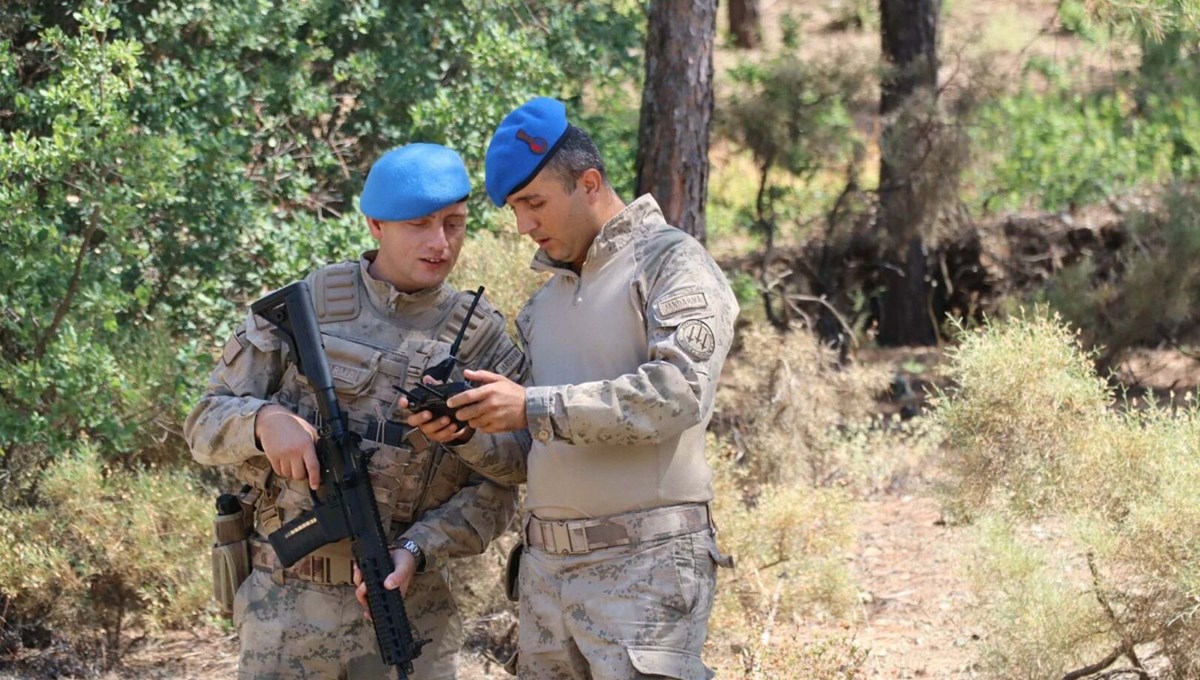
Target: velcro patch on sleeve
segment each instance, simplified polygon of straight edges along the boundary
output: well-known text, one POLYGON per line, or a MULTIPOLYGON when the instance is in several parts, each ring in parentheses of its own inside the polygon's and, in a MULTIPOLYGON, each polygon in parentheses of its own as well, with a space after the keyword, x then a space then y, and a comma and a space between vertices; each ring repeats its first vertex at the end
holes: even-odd
POLYGON ((659 319, 665 319, 689 310, 706 308, 709 304, 706 295, 703 291, 691 290, 668 295, 655 302, 654 309, 659 319))
POLYGON ((517 346, 513 345, 494 367, 495 372, 502 375, 508 376, 515 367, 519 366, 524 356, 520 349, 517 346))
POLYGON ((706 360, 712 356, 715 350, 715 336, 711 328, 703 321, 696 319, 686 321, 676 328, 674 335, 676 344, 689 355, 698 360, 706 360))
POLYGON ((222 354, 222 360, 226 366, 231 365, 234 360, 240 353, 245 345, 245 341, 241 332, 235 332, 230 338, 225 345, 222 354))

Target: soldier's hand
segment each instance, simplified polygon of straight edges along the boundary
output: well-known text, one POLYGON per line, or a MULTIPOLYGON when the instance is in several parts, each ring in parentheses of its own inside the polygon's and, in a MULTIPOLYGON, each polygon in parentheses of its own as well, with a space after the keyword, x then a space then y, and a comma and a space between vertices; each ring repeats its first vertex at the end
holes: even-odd
MULTIPOLYGON (((416 561, 412 554, 402 548, 391 551, 395 567, 392 573, 385 578, 384 583, 385 588, 392 590, 399 589, 402 596, 406 595, 416 571, 416 561)), ((355 563, 353 567, 353 581, 356 586, 355 596, 364 609, 364 618, 371 620, 370 612, 367 597, 367 588, 358 565, 355 563)))
POLYGON ((312 425, 296 414, 278 405, 270 404, 259 410, 255 420, 255 435, 274 472, 282 477, 300 481, 307 479, 311 489, 317 489, 320 482, 320 470, 315 447, 319 435, 312 425))
MULTIPOLYGON (((405 422, 410 426, 419 428, 428 440, 442 443, 459 444, 469 440, 474 431, 469 427, 458 428, 449 417, 444 416, 435 418, 431 411, 426 410, 414 413, 406 418, 405 422)), ((408 399, 402 396, 399 400, 399 407, 406 410, 408 406, 408 399)))
POLYGON ((447 400, 447 404, 456 410, 456 416, 460 421, 467 422, 473 429, 488 433, 508 432, 529 427, 526 411, 526 391, 523 386, 501 375, 487 371, 466 370, 464 374, 466 378, 480 386, 454 396, 447 400))

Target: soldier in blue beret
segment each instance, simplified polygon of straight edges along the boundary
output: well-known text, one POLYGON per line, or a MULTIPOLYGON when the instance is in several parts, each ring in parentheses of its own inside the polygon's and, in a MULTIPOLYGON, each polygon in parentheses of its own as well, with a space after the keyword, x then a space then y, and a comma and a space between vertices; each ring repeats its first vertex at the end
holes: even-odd
MULTIPOLYGON (((456 262, 465 237, 470 181, 459 154, 440 145, 415 143, 386 152, 370 169, 360 200, 366 224, 379 247, 354 260, 323 267, 307 277, 341 408, 371 454, 371 479, 396 566, 384 585, 405 591, 406 607, 417 638, 430 640, 415 663, 413 680, 453 680, 462 630, 445 566, 450 558, 479 554, 508 524, 515 507, 515 489, 475 474, 440 444, 431 444, 402 421, 408 414, 396 404, 397 385, 412 390, 424 369, 445 359, 457 331, 464 324, 473 295, 456 291, 444 282, 456 262)), ((393 674, 380 657, 372 626, 357 605, 350 545, 344 542, 323 547, 286 569, 264 538, 311 505, 308 490, 317 488, 320 472, 314 448, 315 399, 292 356, 262 321, 251 314, 227 342, 206 392, 184 425, 194 457, 203 464, 236 465, 236 476, 246 485, 242 503, 253 507, 254 533, 246 540, 219 548, 242 556, 213 563, 248 563, 246 572, 218 575, 218 582, 240 583, 235 598, 221 604, 231 611, 241 640, 239 678, 381 678, 393 674)), ((521 383, 526 373, 524 355, 507 336, 504 318, 481 299, 457 355, 464 366, 487 369, 521 383)))
POLYGON ((732 564, 717 548, 709 508, 712 473, 705 459, 705 432, 739 307, 721 270, 698 241, 667 224, 655 199, 647 194, 626 205, 609 184, 603 161, 590 136, 569 122, 562 102, 539 97, 512 111, 497 127, 486 154, 486 189, 493 203, 512 207, 519 231, 539 245, 532 267, 553 275, 522 309, 516 322, 532 368, 526 385, 486 371, 467 371, 466 376, 481 386, 448 400, 467 428, 456 429, 448 418, 433 419, 427 412, 409 418, 433 440, 450 443, 460 458, 490 479, 527 484, 523 546, 516 586, 520 597, 518 676, 525 679, 711 678, 701 656, 714 595, 716 566, 732 564))

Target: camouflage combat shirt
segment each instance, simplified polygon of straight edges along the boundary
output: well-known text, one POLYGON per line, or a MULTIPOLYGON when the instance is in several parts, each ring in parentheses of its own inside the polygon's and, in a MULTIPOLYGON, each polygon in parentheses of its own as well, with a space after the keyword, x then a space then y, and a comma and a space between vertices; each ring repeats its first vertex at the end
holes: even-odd
POLYGON ((712 414, 716 386, 732 340, 738 305, 724 274, 699 241, 667 224, 655 199, 645 194, 605 224, 591 246, 580 274, 538 252, 532 267, 554 274, 527 302, 516 321, 531 365, 526 401, 529 430, 499 435, 477 435, 455 450, 475 468, 495 479, 527 482, 526 509, 542 519, 570 519, 602 516, 668 505, 712 500, 712 472, 705 459, 705 431, 712 414))
MULTIPOLYGON (((408 412, 397 409, 398 385, 411 390, 425 368, 445 359, 473 296, 444 285, 412 294, 403 293, 367 273, 376 251, 369 251, 359 261, 328 266, 307 276, 340 406, 348 415, 351 429, 364 437, 363 446, 375 449, 368 465, 380 512, 393 537, 414 539, 426 554, 425 572, 441 568, 447 558, 479 553, 506 528, 516 503, 513 488, 482 478, 441 446, 416 446, 384 433, 399 431, 408 412)), ((211 376, 206 393, 185 421, 185 434, 195 459, 202 464, 238 464, 238 478, 265 490, 257 515, 263 519, 263 506, 276 508, 275 526, 312 507, 307 482, 283 479, 271 473, 266 457, 255 443, 254 427, 257 411, 269 403, 280 404, 314 423, 316 415, 315 399, 306 379, 298 372, 285 344, 274 335, 266 321, 250 314, 229 340, 211 376)), ((503 316, 482 299, 471 319, 458 354, 462 368, 483 368, 522 381, 526 370, 525 357, 506 334, 503 316)), ((257 522, 257 528, 263 535, 274 529, 257 522)))

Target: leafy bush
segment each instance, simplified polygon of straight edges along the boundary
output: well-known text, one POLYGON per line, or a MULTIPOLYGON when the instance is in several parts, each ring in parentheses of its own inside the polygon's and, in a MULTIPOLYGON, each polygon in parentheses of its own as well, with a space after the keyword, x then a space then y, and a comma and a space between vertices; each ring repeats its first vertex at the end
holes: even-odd
POLYGON ((985 517, 980 587, 987 605, 992 677, 1043 677, 1104 660, 1106 665, 1121 657, 1136 665, 1138 649, 1157 648, 1169 663, 1171 677, 1196 677, 1200 670, 1200 607, 1200 506, 1194 490, 1200 482, 1200 461, 1194 451, 1200 432, 1200 410, 1192 396, 1184 407, 1119 405, 1112 409, 1113 395, 1096 375, 1076 336, 1053 317, 1039 311, 970 333, 951 354, 949 372, 959 389, 938 396, 938 415, 950 445, 944 461, 949 505, 961 514, 985 517), (1024 545, 1030 519, 1059 526, 1068 560, 1053 560, 1024 545))
MULTIPOLYGON (((0 306, 0 500, 30 495, 41 467, 86 437, 105 460, 166 460, 184 450, 171 416, 163 414, 162 427, 143 427, 151 413, 178 415, 197 394, 210 363, 207 355, 228 332, 247 300, 322 263, 354 257, 370 239, 354 204, 367 167, 382 150, 414 140, 442 141, 460 149, 478 180, 487 136, 507 109, 535 93, 560 94, 578 109, 580 92, 591 83, 614 88, 634 77, 644 21, 640 3, 516 2, 502 8, 481 0, 420 4, 252 3, 171 0, 137 3, 24 0, 0 8, 0 234, 0 306)), ((483 210, 485 227, 499 213, 483 210)))
POLYGON ((862 144, 854 131, 851 109, 864 92, 865 68, 844 60, 804 61, 789 52, 762 63, 744 62, 729 71, 735 89, 717 111, 717 131, 753 156, 757 178, 756 201, 745 207, 741 222, 766 235, 769 244, 780 223, 800 217, 812 206, 812 195, 821 191, 813 185, 814 177, 822 171, 838 167, 851 159, 862 144))
POLYGON ((105 468, 93 446, 82 446, 77 454, 61 457, 49 466, 41 478, 36 503, 0 508, 0 552, 6 556, 6 567, 0 571, 0 599, 6 603, 6 626, 47 626, 58 636, 85 648, 97 647, 107 666, 121 657, 123 635, 130 628, 149 630, 196 623, 212 593, 207 576, 211 507, 193 480, 183 473, 152 470, 125 472, 105 468))
POLYGON ((1128 86, 1095 93, 1081 93, 1067 80, 1071 68, 1034 60, 1031 64, 1031 74, 1019 92, 982 106, 974 132, 980 164, 976 166, 978 199, 987 210, 1033 207, 1056 211, 1105 200, 1130 188, 1172 180, 1188 180, 1200 176, 1200 109, 1193 91, 1151 94, 1140 99, 1128 86), (1049 87, 1040 84, 1039 78, 1049 80, 1049 87))

